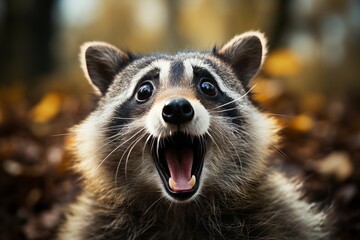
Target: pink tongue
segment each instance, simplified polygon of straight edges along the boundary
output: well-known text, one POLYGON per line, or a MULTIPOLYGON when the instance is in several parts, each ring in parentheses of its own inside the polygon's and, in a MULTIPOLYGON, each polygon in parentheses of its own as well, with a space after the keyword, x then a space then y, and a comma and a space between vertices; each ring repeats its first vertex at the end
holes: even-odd
POLYGON ((191 172, 193 161, 193 151, 189 148, 182 148, 181 151, 172 148, 165 151, 165 156, 168 166, 170 173, 172 179, 177 183, 172 190, 175 191, 181 191, 190 190, 194 187, 188 183, 191 178, 191 172))

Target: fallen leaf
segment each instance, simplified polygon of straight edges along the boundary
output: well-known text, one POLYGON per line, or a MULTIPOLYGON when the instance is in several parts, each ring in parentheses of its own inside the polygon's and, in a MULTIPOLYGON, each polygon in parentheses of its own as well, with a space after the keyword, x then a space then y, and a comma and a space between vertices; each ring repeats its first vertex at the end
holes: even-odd
POLYGON ((301 67, 301 63, 299 58, 296 54, 296 53, 290 50, 286 49, 282 49, 275 51, 271 54, 268 57, 265 63, 264 62, 264 66, 263 70, 268 74, 274 77, 290 77, 295 75, 299 73, 301 67))
POLYGON ((23 173, 23 167, 17 162, 13 160, 9 159, 4 161, 3 162, 3 169, 9 174, 13 176, 17 176, 23 173))
POLYGON ((302 110, 303 111, 314 113, 320 113, 324 112, 325 108, 325 107, 328 102, 326 98, 323 94, 314 92, 316 93, 312 93, 308 94, 301 98, 301 102, 300 103, 302 110))
POLYGON ((255 100, 260 102, 261 103, 268 103, 272 100, 277 98, 278 97, 282 94, 284 90, 282 85, 279 81, 275 80, 265 79, 260 78, 256 80, 256 84, 253 90, 255 100))
POLYGON ((308 132, 312 129, 314 125, 314 121, 313 120, 310 116, 303 114, 299 115, 298 115, 293 118, 292 119, 289 124, 289 128, 290 128, 296 131, 303 132, 308 132))
POLYGON ((2 124, 5 120, 4 116, 6 115, 2 113, 4 112, 3 111, 1 105, 0 106, 0 125, 2 125, 2 124))
POLYGON ((62 98, 60 94, 55 92, 51 92, 51 93, 46 94, 37 105, 32 108, 31 112, 31 116, 34 121, 38 123, 45 123, 50 121, 57 116, 61 109, 62 102, 62 98))
POLYGON ((353 167, 349 155, 345 152, 333 152, 324 158, 313 162, 311 164, 318 172, 324 175, 333 175, 340 181, 342 181, 350 177, 353 171, 353 167))

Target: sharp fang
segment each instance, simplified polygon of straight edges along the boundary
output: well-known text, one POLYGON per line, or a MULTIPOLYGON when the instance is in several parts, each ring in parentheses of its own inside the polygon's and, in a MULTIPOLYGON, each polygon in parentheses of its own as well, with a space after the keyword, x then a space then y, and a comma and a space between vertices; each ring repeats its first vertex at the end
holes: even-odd
POLYGON ((194 187, 196 183, 196 178, 193 174, 192 176, 188 183, 191 187, 194 187))
POLYGON ((172 190, 174 190, 176 185, 178 184, 174 181, 174 179, 170 177, 169 180, 169 185, 172 190))

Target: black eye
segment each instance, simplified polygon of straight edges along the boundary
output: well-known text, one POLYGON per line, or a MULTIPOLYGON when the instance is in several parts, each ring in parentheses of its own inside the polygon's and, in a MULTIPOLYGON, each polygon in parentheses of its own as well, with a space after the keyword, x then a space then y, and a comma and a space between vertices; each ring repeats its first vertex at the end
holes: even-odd
POLYGON ((212 84, 208 78, 202 78, 200 81, 199 86, 201 91, 205 94, 212 97, 216 96, 218 92, 217 89, 213 83, 212 84))
POLYGON ((154 89, 154 88, 153 84, 149 81, 144 81, 139 87, 136 94, 136 100, 141 103, 146 102, 148 100, 149 100, 153 93, 154 89))

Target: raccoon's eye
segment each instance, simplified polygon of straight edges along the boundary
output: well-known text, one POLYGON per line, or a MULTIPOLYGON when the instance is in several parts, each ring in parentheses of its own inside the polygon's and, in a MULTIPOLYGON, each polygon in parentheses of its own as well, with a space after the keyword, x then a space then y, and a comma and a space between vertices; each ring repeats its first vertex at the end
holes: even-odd
POLYGON ((141 103, 146 102, 152 96, 154 89, 154 88, 153 84, 149 81, 144 81, 139 87, 136 94, 136 100, 141 103))
POLYGON ((209 96, 213 97, 217 95, 218 91, 215 85, 213 83, 212 84, 208 78, 202 78, 200 81, 199 86, 200 90, 205 94, 209 96))

